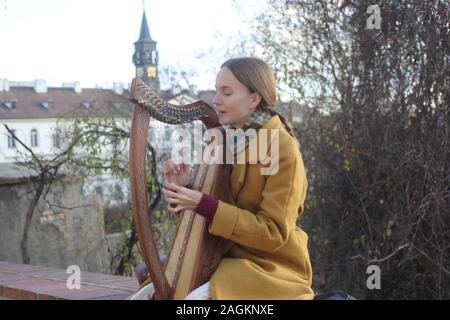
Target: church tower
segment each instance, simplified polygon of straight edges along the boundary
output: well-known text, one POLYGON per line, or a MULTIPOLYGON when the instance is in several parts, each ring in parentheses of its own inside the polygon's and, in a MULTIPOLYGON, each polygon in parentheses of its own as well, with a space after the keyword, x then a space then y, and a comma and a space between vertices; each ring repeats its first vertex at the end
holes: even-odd
POLYGON ((139 38, 134 44, 135 50, 133 57, 133 62, 136 68, 136 77, 141 78, 153 91, 159 92, 158 68, 158 54, 156 47, 157 42, 151 38, 146 16, 145 9, 144 9, 141 26, 139 38))

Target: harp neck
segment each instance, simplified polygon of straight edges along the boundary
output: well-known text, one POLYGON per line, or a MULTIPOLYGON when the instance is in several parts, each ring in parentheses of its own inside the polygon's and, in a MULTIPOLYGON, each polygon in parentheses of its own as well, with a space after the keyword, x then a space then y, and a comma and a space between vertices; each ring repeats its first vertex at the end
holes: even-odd
POLYGON ((164 123, 171 124, 181 124, 191 122, 195 120, 201 120, 208 129, 220 126, 217 113, 211 105, 202 100, 198 100, 192 103, 184 105, 177 105, 171 104, 163 100, 154 92, 139 78, 134 78, 131 86, 130 99, 134 104, 138 104, 149 112, 150 116, 164 123))

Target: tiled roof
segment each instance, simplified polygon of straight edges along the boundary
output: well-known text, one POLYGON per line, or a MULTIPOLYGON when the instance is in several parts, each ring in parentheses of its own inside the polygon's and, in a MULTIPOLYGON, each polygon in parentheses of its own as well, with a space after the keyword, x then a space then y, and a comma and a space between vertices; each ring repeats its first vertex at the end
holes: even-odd
POLYGON ((48 88, 47 93, 38 93, 31 87, 10 87, 9 91, 0 91, 0 119, 26 119, 45 118, 76 117, 88 115, 102 115, 113 114, 122 115, 131 113, 132 107, 128 100, 129 92, 125 91, 121 95, 110 89, 84 89, 79 93, 69 88, 48 88))

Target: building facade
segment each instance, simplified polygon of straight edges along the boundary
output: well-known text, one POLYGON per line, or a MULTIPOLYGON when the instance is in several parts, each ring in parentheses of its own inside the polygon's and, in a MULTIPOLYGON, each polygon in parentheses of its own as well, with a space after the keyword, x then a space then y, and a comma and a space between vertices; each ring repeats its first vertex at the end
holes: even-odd
POLYGON ((23 82, 10 82, 3 78, 0 82, 0 163, 11 162, 21 162, 21 154, 25 152, 24 147, 14 139, 5 126, 9 127, 18 138, 35 153, 44 156, 50 156, 56 154, 62 147, 61 127, 78 117, 87 116, 97 117, 114 114, 125 119, 130 115, 131 109, 128 99, 128 92, 118 85, 113 89, 82 89, 78 83, 70 84, 65 84, 60 87, 47 87, 45 81, 23 82))

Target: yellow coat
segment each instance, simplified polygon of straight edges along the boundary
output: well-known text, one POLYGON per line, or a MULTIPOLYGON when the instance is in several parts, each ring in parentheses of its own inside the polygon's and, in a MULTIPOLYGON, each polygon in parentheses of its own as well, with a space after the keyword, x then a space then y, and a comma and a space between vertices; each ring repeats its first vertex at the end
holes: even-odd
POLYGON ((247 164, 235 164, 230 179, 231 204, 220 201, 215 215, 209 229, 210 233, 230 240, 235 244, 222 259, 218 267, 210 279, 210 294, 212 299, 312 299, 314 294, 311 288, 312 270, 307 247, 308 235, 296 225, 296 220, 302 212, 308 184, 304 171, 303 161, 296 142, 283 127, 278 116, 274 116, 261 128, 266 129, 279 129, 279 170, 275 175, 260 175, 261 163, 251 164, 246 160, 247 164))

